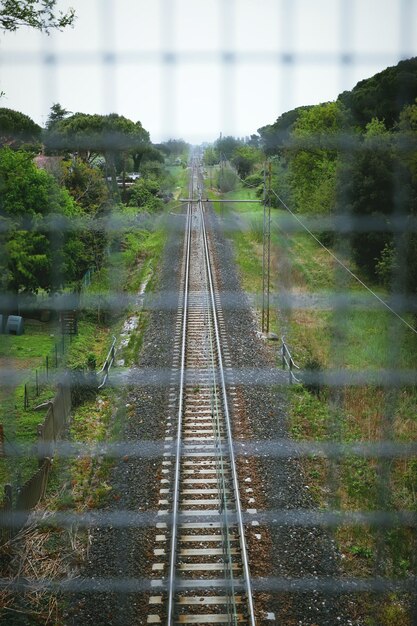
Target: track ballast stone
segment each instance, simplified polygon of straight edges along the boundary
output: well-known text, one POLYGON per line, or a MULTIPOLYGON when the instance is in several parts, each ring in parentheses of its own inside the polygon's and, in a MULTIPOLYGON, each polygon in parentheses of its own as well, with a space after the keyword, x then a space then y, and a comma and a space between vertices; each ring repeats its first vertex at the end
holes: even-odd
MULTIPOLYGON (((256 323, 247 298, 241 290, 233 256, 232 244, 222 233, 223 229, 235 226, 213 214, 211 209, 206 205, 211 214, 209 221, 220 289, 226 294, 232 294, 238 304, 237 311, 229 307, 225 298, 223 310, 233 367, 265 368, 274 364, 272 353, 258 337, 256 323)), ((171 232, 155 287, 162 303, 151 308, 138 368, 168 369, 172 365, 176 315, 174 294, 178 288, 182 252, 184 216, 173 216, 171 232), (169 306, 163 297, 170 293, 169 306)), ((320 528, 279 527, 273 525, 269 530, 272 547, 264 575, 284 578, 339 577, 339 556, 329 533, 320 528)), ((84 579, 149 580, 154 542, 154 527, 143 528, 113 529, 96 527, 93 531, 89 560, 81 574, 84 579)), ((87 592, 72 596, 64 624, 71 626, 106 624, 110 626, 146 625, 149 612, 148 595, 141 593, 87 592)), ((333 595, 325 596, 316 592, 303 594, 287 593, 274 594, 269 611, 275 614, 276 622, 286 626, 347 626, 355 623, 349 617, 349 597, 333 595)), ((148 459, 128 458, 117 461, 111 477, 112 493, 118 497, 104 510, 157 512, 159 458, 148 459)), ((314 505, 304 483, 299 464, 296 460, 279 460, 265 457, 254 459, 263 491, 262 498, 268 510, 311 509, 314 505)), ((168 408, 168 385, 158 386, 131 388, 127 402, 135 407, 127 422, 124 437, 125 442, 163 441, 168 408)), ((287 437, 285 390, 274 390, 261 384, 241 388, 248 424, 255 440, 273 440, 287 437)), ((259 623, 273 624, 266 616, 259 623)))

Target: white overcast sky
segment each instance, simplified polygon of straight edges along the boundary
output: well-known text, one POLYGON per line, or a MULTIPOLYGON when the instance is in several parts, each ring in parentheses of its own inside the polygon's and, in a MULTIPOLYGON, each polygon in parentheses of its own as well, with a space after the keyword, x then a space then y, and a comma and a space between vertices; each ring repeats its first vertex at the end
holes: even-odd
POLYGON ((78 15, 75 27, 49 36, 24 28, 15 33, 0 34, 0 87, 7 95, 0 100, 0 105, 24 112, 43 125, 53 102, 60 102, 67 110, 94 113, 117 112, 143 124, 155 142, 168 137, 181 137, 191 142, 211 141, 221 133, 244 136, 273 121, 286 110, 302 105, 334 100, 339 93, 401 59, 417 55, 417 0, 58 0, 63 11, 72 5, 78 15))

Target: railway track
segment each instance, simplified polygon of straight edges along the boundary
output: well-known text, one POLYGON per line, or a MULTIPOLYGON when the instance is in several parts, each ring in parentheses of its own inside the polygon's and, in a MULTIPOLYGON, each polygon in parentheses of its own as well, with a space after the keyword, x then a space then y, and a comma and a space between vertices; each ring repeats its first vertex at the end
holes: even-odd
POLYGON ((199 197, 199 163, 192 161, 189 194, 193 201, 188 204, 186 222, 181 286, 174 351, 174 364, 170 394, 170 413, 166 433, 166 451, 163 463, 157 526, 153 585, 160 590, 149 598, 148 623, 185 624, 241 624, 255 626, 248 560, 240 502, 238 480, 232 443, 229 404, 236 392, 231 388, 226 389, 224 370, 230 365, 212 263, 203 207, 199 197))

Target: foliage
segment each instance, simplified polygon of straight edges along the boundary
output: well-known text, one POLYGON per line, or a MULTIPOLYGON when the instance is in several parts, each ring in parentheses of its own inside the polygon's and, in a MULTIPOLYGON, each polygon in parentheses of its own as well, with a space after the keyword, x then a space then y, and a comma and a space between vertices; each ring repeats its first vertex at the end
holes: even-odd
POLYGON ((226 136, 224 137, 220 137, 215 143, 215 148, 221 160, 222 159, 230 160, 236 148, 237 148, 244 143, 232 136, 226 136))
POLYGON ((238 173, 241 178, 245 178, 251 174, 256 164, 262 160, 262 153, 255 147, 247 145, 242 145, 235 148, 232 154, 231 162, 235 166, 238 173))
POLYGON ((400 267, 400 262, 393 248, 394 237, 392 232, 391 221, 393 216, 401 216, 404 227, 401 237, 397 239, 403 266, 402 278, 404 282, 401 288, 398 274, 395 280, 397 289, 417 290, 417 282, 414 275, 417 268, 415 258, 416 241, 414 234, 408 232, 407 221, 416 213, 417 179, 413 173, 411 163, 405 158, 397 137, 387 131, 383 123, 374 120, 367 125, 364 139, 355 153, 345 155, 340 168, 338 181, 339 209, 360 217, 369 216, 380 221, 378 228, 366 228, 352 234, 351 241, 353 256, 357 264, 371 277, 379 276, 386 283, 389 276, 394 279, 393 270, 400 267))
POLYGON ((29 116, 14 110, 6 108, 0 108, 0 147, 8 146, 13 149, 19 149, 25 146, 25 144, 34 145, 39 145, 41 134, 41 129, 29 116))
POLYGON ((175 157, 187 159, 186 158, 190 148, 190 145, 182 139, 170 139, 167 141, 157 145, 156 148, 165 154, 169 157, 175 157))
MULTIPOLYGON (((390 283, 398 291, 417 292, 417 237, 411 225, 417 211, 417 152, 416 148, 417 114, 415 73, 417 68, 417 58, 400 63, 358 84, 352 91, 341 94, 337 101, 309 107, 301 107, 285 113, 272 124, 259 129, 262 147, 266 154, 274 156, 272 184, 274 190, 293 210, 314 215, 362 218, 368 216, 378 224, 376 228, 365 226, 348 236, 354 262, 369 278, 378 279, 386 285, 390 283), (394 236, 391 220, 401 218, 404 228, 402 233, 394 236)), ((335 237, 332 231, 325 231, 318 236, 326 245, 334 245, 335 237)), ((274 196, 272 202, 279 206, 274 196)))
POLYGON ((154 146, 150 144, 144 143, 138 143, 129 153, 132 159, 133 164, 133 168, 135 172, 140 172, 142 168, 142 164, 146 163, 148 161, 154 161, 162 163, 164 162, 164 157, 162 152, 154 146))
POLYGON ((75 18, 74 9, 69 9, 65 14, 61 11, 56 12, 55 7, 58 0, 0 0, 0 28, 6 31, 15 31, 22 26, 26 26, 49 33, 50 29, 57 29, 61 30, 66 27, 73 25, 75 18))
POLYGON ((267 156, 280 154, 282 149, 286 144, 289 139, 295 123, 302 112, 307 110, 312 107, 307 107, 303 106, 289 111, 279 117, 274 124, 264 126, 258 130, 260 137, 260 145, 267 156))
POLYGON ((71 112, 67 110, 58 103, 54 103, 51 107, 50 113, 47 120, 46 125, 46 129, 49 131, 58 123, 62 121, 70 115, 71 115, 71 112))
POLYGON ((65 281, 74 279, 82 253, 82 248, 76 243, 77 235, 69 229, 69 220, 81 216, 81 211, 65 189, 60 188, 54 178, 44 171, 37 168, 28 153, 4 148, 0 152, 0 217, 4 227, 1 236, 3 253, 0 263, 3 289, 15 291, 24 290, 34 292, 41 288, 49 291, 61 287, 65 281))
POLYGON ((344 92, 339 96, 339 100, 351 111, 354 123, 363 128, 375 117, 385 120, 387 128, 392 129, 398 121, 402 110, 405 106, 413 103, 417 96, 417 83, 416 79, 417 67, 417 57, 399 62, 396 66, 390 67, 370 78, 359 82, 352 91, 344 92))
POLYGON ((87 164, 79 158, 76 157, 70 161, 64 161, 62 164, 62 173, 61 182, 77 203, 80 206, 89 214, 94 215, 105 207, 109 199, 109 193, 102 174, 100 170, 87 164))
POLYGON ((116 158, 121 159, 123 171, 123 164, 128 154, 132 153, 137 160, 143 156, 143 150, 149 148, 149 133, 144 129, 139 121, 135 123, 128 119, 115 113, 107 115, 77 113, 69 117, 58 121, 45 136, 45 144, 49 150, 77 153, 81 159, 87 162, 93 162, 100 155, 105 156, 107 175, 111 177, 114 187, 116 187, 116 158))
POLYGON ((255 172, 254 174, 247 176, 243 182, 244 186, 247 187, 258 187, 263 186, 264 177, 262 172, 255 172))
POLYGON ((219 155, 217 151, 214 147, 210 146, 209 146, 205 149, 203 157, 203 161, 206 166, 211 166, 215 165, 219 163, 219 155))
POLYGON ((152 212, 161 210, 163 204, 161 199, 157 197, 159 190, 159 185, 157 180, 153 178, 139 178, 129 192, 129 206, 136 206, 139 208, 152 212))
POLYGON ((337 149, 338 138, 344 127, 345 114, 342 105, 333 102, 319 105, 300 112, 294 125, 290 141, 288 141, 286 151, 289 163, 288 176, 292 191, 291 196, 294 208, 305 213, 312 213, 327 214, 333 209, 335 202, 336 167, 338 154, 337 149))
POLYGON ((64 161, 62 165, 62 174, 61 183, 69 192, 78 206, 82 207, 84 215, 80 221, 77 239, 72 242, 73 252, 72 258, 76 259, 79 266, 78 273, 75 267, 69 273, 73 276, 82 276, 89 267, 101 268, 104 261, 106 247, 108 243, 108 237, 102 222, 108 211, 109 195, 109 190, 103 178, 101 171, 77 158, 70 161, 64 161))
POLYGON ((223 193, 231 191, 235 189, 238 183, 238 178, 236 172, 231 168, 225 165, 216 171, 216 183, 219 190, 223 193))

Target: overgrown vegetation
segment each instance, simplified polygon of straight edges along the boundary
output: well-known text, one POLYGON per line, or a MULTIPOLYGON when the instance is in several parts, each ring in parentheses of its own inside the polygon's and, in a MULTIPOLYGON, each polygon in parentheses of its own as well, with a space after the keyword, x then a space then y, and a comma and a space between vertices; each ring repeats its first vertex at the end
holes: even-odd
MULTIPOLYGON (((414 296, 417 290, 415 263, 415 240, 412 227, 415 212, 417 185, 415 146, 416 91, 406 77, 416 70, 415 58, 359 84, 351 94, 343 94, 337 102, 288 111, 274 124, 260 129, 260 146, 272 165, 271 183, 261 157, 240 186, 221 197, 262 199, 264 192, 272 208, 272 281, 277 294, 284 289, 294 297, 290 311, 272 311, 271 329, 286 336, 296 361, 306 373, 314 376, 311 383, 289 388, 289 426, 291 436, 298 440, 344 443, 415 442, 417 434, 417 389, 410 384, 385 385, 382 380, 385 371, 400 373, 416 370, 417 335, 387 310, 290 216, 275 193, 296 213, 349 269, 357 274, 379 297, 388 301, 391 293, 414 296), (324 385, 323 375, 343 370, 345 378, 341 385, 324 385), (354 382, 356 372, 369 372, 375 382, 354 382), (400 219, 401 234, 391 227, 400 219), (402 94, 393 107, 392 93, 402 94), (366 98, 366 113, 360 105, 366 98)), ((310 458, 303 460, 305 476, 318 507, 348 511, 416 511, 417 468, 413 458, 384 459, 348 453, 342 459, 310 458)), ((357 577, 380 575, 389 578, 406 578, 413 575, 415 545, 411 528, 401 526, 384 529, 362 526, 341 526, 336 531, 344 572, 357 577)), ((263 212, 261 204, 214 205, 219 213, 232 223, 231 235, 245 290, 259 295, 261 289, 263 212)), ((409 597, 393 593, 379 598, 364 594, 357 596, 356 616, 372 626, 409 626, 409 597)), ((216 177, 215 148, 208 155, 206 179, 211 182, 213 200, 220 196, 216 177)), ((400 312, 406 323, 415 326, 415 315, 405 307, 400 312)))
MULTIPOLYGON (((138 123, 132 124, 116 115, 104 120, 81 115, 73 116, 59 105, 54 105, 44 136, 48 141, 49 155, 34 158, 33 145, 16 142, 0 149, 0 182, 2 193, 0 208, 2 255, 0 259, 3 292, 9 295, 7 313, 24 313, 27 331, 21 336, 5 336, 0 349, 0 366, 17 372, 24 367, 32 377, 36 368, 45 368, 46 359, 58 341, 61 346, 61 327, 55 309, 55 302, 78 302, 78 331, 59 359, 59 366, 71 373, 73 413, 68 435, 73 442, 90 443, 121 437, 125 416, 124 400, 127 390, 110 388, 97 395, 98 371, 103 363, 113 338, 123 334, 124 340, 117 354, 117 360, 128 367, 137 361, 148 314, 136 306, 138 292, 152 287, 158 261, 165 243, 165 214, 174 204, 185 181, 183 165, 168 158, 169 167, 165 166, 164 153, 150 144, 148 135, 138 123), (111 124, 118 126, 118 142, 109 155, 106 136, 90 135, 92 121, 106 126, 109 134, 111 124), (126 318, 135 320, 128 335, 123 329, 126 318), (61 133, 67 143, 53 143, 61 133), (128 169, 136 167, 140 171, 128 176, 128 169), (80 148, 77 155, 71 151, 76 144, 80 148)), ((27 456, 6 458, 0 462, 0 484, 11 483, 14 491, 37 470, 38 460, 31 450, 37 439, 37 424, 43 421, 46 408, 35 412, 34 407, 52 398, 55 392, 54 376, 48 385, 44 385, 27 408, 24 403, 24 383, 14 382, 7 388, 1 387, 2 420, 6 436, 12 447, 21 444, 27 446, 27 456)), ((78 511, 104 506, 113 495, 108 481, 112 462, 110 457, 96 458, 87 454, 72 459, 54 458, 46 504, 49 511, 73 509, 78 511)), ((13 578, 15 568, 26 567, 14 553, 15 548, 30 560, 33 546, 41 546, 42 560, 49 560, 59 576, 64 565, 58 557, 59 553, 71 555, 65 575, 73 575, 78 562, 88 554, 88 534, 75 530, 76 537, 46 524, 45 529, 32 527, 16 542, 9 545, 6 560, 9 570, 3 574, 13 578)), ((39 623, 57 623, 59 612, 55 594, 46 590, 21 600, 7 596, 9 614, 26 614, 39 623)), ((27 127, 27 119, 8 115, 16 127, 0 127, 0 136, 5 146, 9 132, 20 138, 17 126, 27 127)), ((36 567, 35 577, 47 570, 36 567)))

